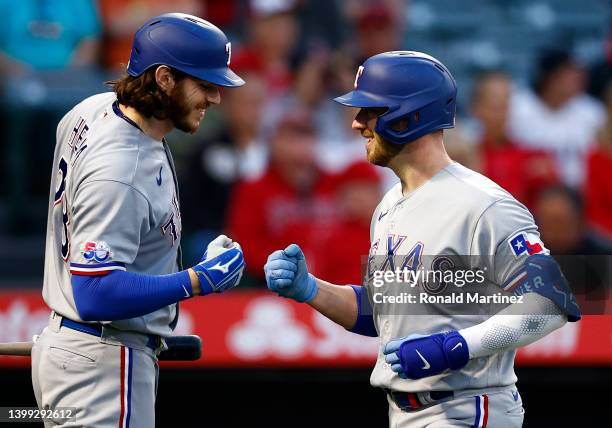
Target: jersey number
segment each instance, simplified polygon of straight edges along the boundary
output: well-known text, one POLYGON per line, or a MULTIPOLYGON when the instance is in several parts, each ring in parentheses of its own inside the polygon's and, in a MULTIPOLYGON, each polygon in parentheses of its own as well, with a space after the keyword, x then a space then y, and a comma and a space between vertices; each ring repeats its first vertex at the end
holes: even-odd
POLYGON ((62 215, 62 231, 61 254, 64 260, 68 260, 70 246, 68 228, 69 220, 67 202, 65 197, 66 179, 68 169, 68 165, 65 159, 61 158, 58 169, 58 173, 61 177, 61 180, 54 197, 54 205, 56 206, 61 203, 62 215))

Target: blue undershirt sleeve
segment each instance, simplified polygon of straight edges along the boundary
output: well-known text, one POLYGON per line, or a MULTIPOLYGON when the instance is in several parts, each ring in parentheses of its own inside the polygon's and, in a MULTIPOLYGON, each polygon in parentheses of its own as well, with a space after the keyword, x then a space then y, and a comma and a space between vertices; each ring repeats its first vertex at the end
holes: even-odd
MULTIPOLYGON (((132 318, 148 314, 164 307, 192 297, 193 293, 188 270, 166 275, 147 275, 117 270, 105 275, 96 276, 78 275, 72 275, 72 285, 75 304, 80 317, 84 321, 108 321, 132 318)), ((206 284, 202 284, 201 295, 209 294, 213 290, 206 284)))
POLYGON ((368 298, 366 288, 362 286, 351 285, 355 293, 357 302, 358 312, 357 320, 353 327, 347 330, 354 333, 366 336, 377 337, 378 334, 375 327, 372 308, 368 298))

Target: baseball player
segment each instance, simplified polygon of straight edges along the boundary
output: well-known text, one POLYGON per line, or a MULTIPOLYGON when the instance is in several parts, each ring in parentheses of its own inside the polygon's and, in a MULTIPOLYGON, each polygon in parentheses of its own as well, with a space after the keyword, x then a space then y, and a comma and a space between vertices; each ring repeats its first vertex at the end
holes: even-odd
MULTIPOLYGON (((380 350, 371 378, 371 384, 386 390, 389 404, 389 426, 397 427, 521 427, 524 414, 513 368, 516 349, 535 341, 570 321, 578 321, 580 314, 572 294, 558 266, 543 245, 531 213, 507 192, 488 179, 450 160, 443 145, 443 129, 453 127, 455 118, 456 84, 448 69, 436 59, 420 52, 398 51, 376 55, 366 60, 358 70, 353 91, 335 99, 339 103, 360 109, 352 125, 366 140, 367 159, 372 163, 392 169, 401 181, 383 197, 372 218, 370 252, 363 286, 338 286, 309 275, 306 260, 296 243, 271 254, 264 268, 268 287, 282 296, 305 302, 346 329, 360 334, 380 337, 380 350), (380 297, 393 287, 377 283, 378 273, 392 272, 399 268, 412 272, 444 265, 450 266, 450 272, 480 268, 484 283, 511 296, 517 301, 502 306, 495 312, 471 311, 465 314, 457 304, 451 308, 431 307, 425 316, 418 309, 426 304, 419 301, 396 304, 380 297)), ((399 282, 404 291, 425 289, 425 282, 417 282, 415 287, 399 282)))
POLYGON ((219 87, 239 87, 245 82, 229 69, 231 45, 222 31, 210 23, 192 15, 175 13, 158 16, 148 21, 136 32, 126 77, 112 83, 116 91, 96 95, 82 101, 64 116, 57 129, 48 218, 43 298, 52 311, 49 323, 32 348, 32 381, 39 408, 71 407, 76 409, 76 422, 46 421, 50 425, 101 427, 155 427, 154 408, 158 370, 157 355, 165 346, 163 337, 170 336, 177 323, 180 301, 236 287, 245 265, 240 245, 221 235, 210 243, 200 263, 182 271, 180 253, 181 221, 178 190, 173 161, 164 135, 174 128, 195 133, 208 108, 220 102, 219 87))

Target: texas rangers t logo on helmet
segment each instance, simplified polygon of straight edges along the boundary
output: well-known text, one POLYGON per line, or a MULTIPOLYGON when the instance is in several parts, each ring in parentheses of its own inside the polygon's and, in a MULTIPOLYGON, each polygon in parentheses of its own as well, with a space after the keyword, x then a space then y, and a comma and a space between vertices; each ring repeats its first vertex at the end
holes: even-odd
POLYGON ((231 42, 227 42, 225 46, 226 53, 228 54, 227 64, 229 67, 231 60, 231 42))
POLYGON ((364 67, 360 65, 357 71, 354 83, 354 87, 357 88, 359 79, 363 73, 364 71, 364 67))

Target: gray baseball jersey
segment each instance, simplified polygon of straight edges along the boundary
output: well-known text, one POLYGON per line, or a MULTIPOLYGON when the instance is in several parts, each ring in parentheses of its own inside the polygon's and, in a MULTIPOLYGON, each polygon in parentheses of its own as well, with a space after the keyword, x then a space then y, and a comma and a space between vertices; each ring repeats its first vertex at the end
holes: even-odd
MULTIPOLYGON (((102 275, 118 269, 132 272, 156 275, 173 273, 179 270, 181 221, 173 162, 167 144, 149 137, 119 110, 114 93, 103 93, 89 98, 80 103, 64 116, 58 126, 51 183, 50 205, 48 219, 43 297, 48 306, 65 317, 81 321, 75 305, 71 283, 71 274, 102 275)), ((112 326, 118 329, 166 336, 170 334, 178 313, 176 305, 170 305, 147 315, 127 320, 113 321, 112 326)))
MULTIPOLYGON (((512 273, 522 265, 525 258, 535 250, 544 251, 534 220, 528 210, 503 189, 487 178, 455 162, 442 170, 431 179, 407 196, 403 197, 400 183, 386 194, 373 215, 369 265, 390 255, 417 255, 410 260, 420 262, 423 256, 453 255, 463 259, 467 268, 473 268, 473 256, 481 255, 489 266, 480 266, 487 272, 488 280, 496 289, 505 282, 512 273), (519 248, 521 242, 530 244, 534 250, 519 248)), ((510 351, 472 360, 463 369, 417 380, 402 380, 385 362, 382 349, 390 340, 413 334, 431 334, 460 329, 481 323, 492 314, 467 314, 463 315, 443 314, 435 315, 393 314, 387 306, 374 304, 375 324, 381 339, 381 347, 371 378, 372 385, 400 391, 417 392, 422 391, 476 389, 512 385, 517 380, 513 368, 515 352, 510 351)), ((366 284, 370 297, 377 291, 369 278, 366 284)))

